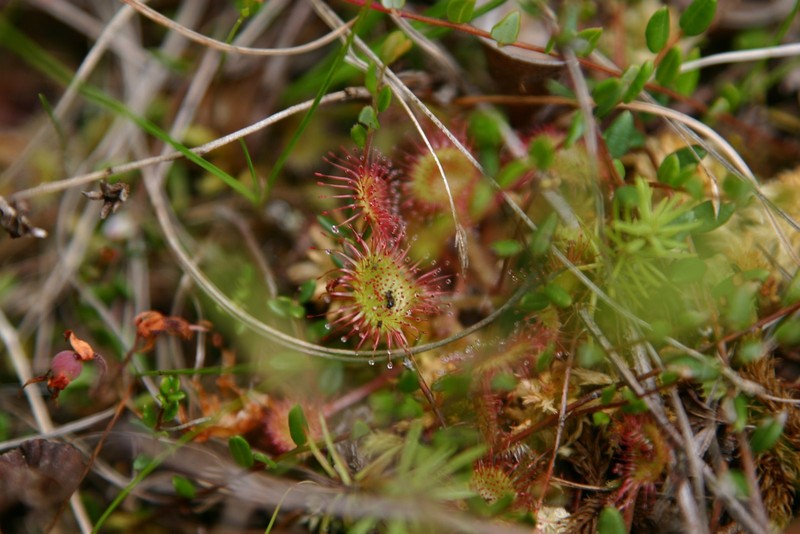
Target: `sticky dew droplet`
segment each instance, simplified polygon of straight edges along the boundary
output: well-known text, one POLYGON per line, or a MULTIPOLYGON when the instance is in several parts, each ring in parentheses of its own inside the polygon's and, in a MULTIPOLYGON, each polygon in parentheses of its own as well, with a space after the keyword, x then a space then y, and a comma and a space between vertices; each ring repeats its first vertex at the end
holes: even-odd
POLYGON ((393 369, 393 364, 391 360, 390 359, 387 363, 386 367, 390 370, 393 369))
POLYGON ((368 364, 371 366, 374 366, 375 364, 375 360, 371 358, 368 360, 368 364))

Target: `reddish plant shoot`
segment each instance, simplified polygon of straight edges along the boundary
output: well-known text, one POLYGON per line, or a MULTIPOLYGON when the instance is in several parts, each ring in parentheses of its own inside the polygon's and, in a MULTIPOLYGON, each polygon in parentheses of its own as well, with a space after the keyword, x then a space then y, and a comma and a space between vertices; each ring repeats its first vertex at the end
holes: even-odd
POLYGON ((339 190, 340 194, 331 197, 345 200, 348 204, 334 209, 337 211, 347 211, 352 214, 339 225, 353 224, 361 218, 379 239, 396 242, 403 233, 404 223, 399 213, 399 194, 395 171, 391 167, 390 162, 373 150, 370 155, 357 157, 347 152, 344 158, 340 158, 331 153, 325 161, 342 171, 344 175, 334 175, 317 173, 316 176, 330 180, 318 184, 339 190))

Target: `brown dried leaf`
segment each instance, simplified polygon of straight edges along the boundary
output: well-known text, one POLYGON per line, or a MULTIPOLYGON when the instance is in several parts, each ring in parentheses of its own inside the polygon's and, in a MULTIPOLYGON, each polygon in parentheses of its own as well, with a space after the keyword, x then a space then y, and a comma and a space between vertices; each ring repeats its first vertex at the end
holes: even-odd
POLYGON ((77 337, 72 330, 65 330, 64 335, 65 339, 69 342, 74 352, 79 356, 82 361, 90 361, 95 359, 98 355, 94 350, 89 343, 77 337))
POLYGON ((172 316, 166 316, 156 311, 150 310, 141 313, 135 317, 134 323, 137 329, 137 336, 143 340, 145 344, 139 349, 142 351, 150 350, 154 345, 156 336, 162 333, 179 336, 185 339, 190 339, 192 335, 192 330, 207 330, 206 326, 194 326, 184 319, 180 317, 172 316))

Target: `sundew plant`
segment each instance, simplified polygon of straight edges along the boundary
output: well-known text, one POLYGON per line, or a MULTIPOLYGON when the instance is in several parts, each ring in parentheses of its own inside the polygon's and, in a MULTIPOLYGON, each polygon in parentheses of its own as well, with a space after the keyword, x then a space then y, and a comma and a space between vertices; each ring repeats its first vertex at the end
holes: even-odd
POLYGON ((798 97, 800 2, 473 0, 172 0, 16 0, 0 6, 0 226, 0 532, 325 532, 788 533, 800 523, 800 101, 798 97))

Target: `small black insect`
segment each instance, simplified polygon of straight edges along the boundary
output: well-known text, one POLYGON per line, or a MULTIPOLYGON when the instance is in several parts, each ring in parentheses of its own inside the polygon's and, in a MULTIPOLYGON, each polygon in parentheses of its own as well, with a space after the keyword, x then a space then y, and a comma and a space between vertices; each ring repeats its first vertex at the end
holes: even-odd
POLYGON ((393 294, 391 290, 389 290, 385 292, 385 300, 386 304, 385 304, 387 309, 391 309, 395 306, 395 302, 393 294))

